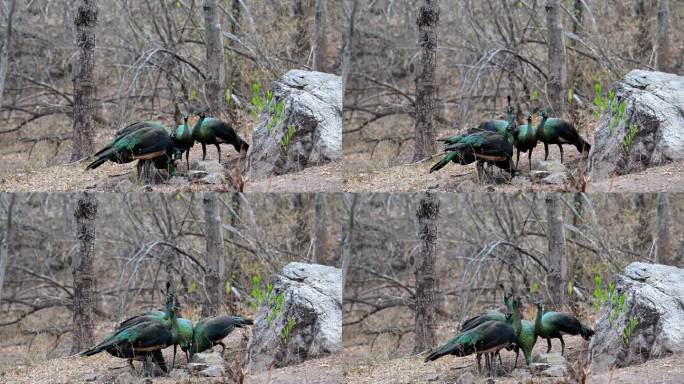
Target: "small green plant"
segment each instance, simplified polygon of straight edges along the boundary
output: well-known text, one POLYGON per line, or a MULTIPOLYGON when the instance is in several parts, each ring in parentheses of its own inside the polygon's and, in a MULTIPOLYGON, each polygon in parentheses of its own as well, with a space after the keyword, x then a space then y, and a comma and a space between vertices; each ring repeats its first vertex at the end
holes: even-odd
POLYGON ((280 142, 280 144, 284 151, 287 151, 290 141, 296 131, 296 126, 293 124, 288 125, 288 126, 287 130, 282 138, 280 142))
POLYGON ((611 135, 614 135, 621 121, 625 119, 626 113, 626 100, 619 102, 616 99, 616 93, 614 90, 610 90, 606 96, 603 95, 603 88, 600 82, 597 81, 594 85, 594 91, 595 95, 593 103, 596 108, 594 110, 594 115, 597 120, 605 112, 610 112, 609 125, 611 135))
POLYGON ((290 335, 291 330, 293 329, 296 324, 296 320, 293 316, 289 316, 284 328, 281 331, 280 336, 283 343, 287 343, 288 340, 290 335))
POLYGON ((540 283, 538 282, 533 282, 530 288, 531 293, 533 294, 538 292, 540 288, 540 283))
MULTIPOLYGON (((598 310, 604 304, 608 306, 608 318, 611 328, 615 328, 615 321, 623 314, 627 314, 626 297, 625 293, 617 293, 615 282, 610 282, 604 289, 603 278, 597 273, 594 278, 594 282, 595 288, 593 294, 595 299, 594 304, 594 308, 598 310)), ((629 321, 629 322, 620 333, 625 344, 628 343, 633 331, 638 324, 638 318, 634 315, 629 321)))
MULTIPOLYGON (((260 275, 254 275, 252 278, 252 288, 250 295, 252 299, 250 305, 255 310, 261 306, 266 306, 267 308, 266 320, 269 327, 272 327, 273 320, 277 318, 279 314, 283 314, 284 308, 285 293, 283 292, 275 293, 272 284, 268 282, 264 287, 260 275)), ((291 324, 287 330, 287 336, 295 324, 291 324)), ((289 317, 285 328, 287 328, 290 321, 289 317)))
POLYGON ((625 152, 629 152, 629 150, 632 144, 633 140, 638 132, 638 128, 637 124, 632 124, 629 130, 625 136, 623 140, 623 144, 625 151, 625 152))
POLYGON ((272 135, 273 128, 279 124, 284 118, 285 104, 284 100, 274 101, 273 91, 269 90, 262 96, 262 92, 261 85, 255 82, 252 87, 252 97, 250 101, 253 108, 251 110, 251 114, 254 119, 258 119, 259 115, 264 113, 268 113, 269 117, 266 123, 266 128, 269 135, 272 135))

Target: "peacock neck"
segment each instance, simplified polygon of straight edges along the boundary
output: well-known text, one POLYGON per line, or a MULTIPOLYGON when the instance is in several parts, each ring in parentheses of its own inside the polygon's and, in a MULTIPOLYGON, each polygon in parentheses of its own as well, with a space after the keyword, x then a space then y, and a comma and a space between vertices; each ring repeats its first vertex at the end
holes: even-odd
POLYGON ((541 305, 537 305, 537 311, 535 321, 535 334, 539 335, 543 333, 542 315, 543 313, 542 307, 541 305))

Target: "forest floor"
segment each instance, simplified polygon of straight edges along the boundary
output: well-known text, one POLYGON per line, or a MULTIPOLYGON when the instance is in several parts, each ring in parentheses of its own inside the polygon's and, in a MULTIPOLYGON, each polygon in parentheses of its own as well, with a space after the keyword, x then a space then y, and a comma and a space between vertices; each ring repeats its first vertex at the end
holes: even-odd
MULTIPOLYGON (((236 371, 235 356, 245 356, 249 330, 236 330, 223 341, 228 347, 224 354, 228 376, 223 378, 209 378, 191 377, 185 368, 186 359, 184 353, 178 350, 175 367, 169 375, 145 380, 132 376, 126 360, 115 358, 106 353, 88 357, 68 356, 69 334, 54 347, 54 338, 43 336, 35 338, 29 351, 29 338, 17 334, 13 336, 0 333, 0 383, 19 384, 114 383, 118 381, 133 384, 141 383, 160 384, 187 383, 233 383, 236 371)), ((265 384, 318 384, 341 383, 344 363, 343 354, 310 360, 298 365, 257 373, 248 373, 243 367, 244 383, 265 384)), ((96 332, 98 336, 104 335, 113 324, 99 324, 96 332)), ((167 348, 164 353, 167 364, 171 364, 173 353, 171 348, 167 348)), ((135 362, 136 369, 140 369, 140 362, 135 362)), ((214 351, 221 351, 219 346, 214 351)))
MULTIPOLYGON (((211 185, 195 183, 176 184, 172 183, 162 183, 150 185, 142 185, 137 180, 136 163, 120 164, 108 162, 94 170, 85 171, 88 160, 70 164, 68 158, 70 151, 67 144, 58 148, 48 143, 39 143, 32 150, 30 145, 23 143, 0 147, 0 190, 16 192, 48 192, 81 191, 85 190, 103 192, 153 191, 158 192, 197 192, 217 190, 224 191, 235 190, 230 184, 211 185)), ((332 192, 341 190, 341 163, 337 162, 313 167, 297 172, 256 181, 247 180, 244 188, 244 192, 332 192)), ((222 145, 222 162, 228 173, 233 173, 235 163, 245 161, 231 146, 222 145)), ((201 160, 202 155, 201 146, 195 145, 190 154, 190 162, 201 160)), ((106 144, 112 132, 98 134, 96 149, 106 144)), ((207 160, 218 160, 218 155, 214 146, 208 146, 207 151, 207 160)), ((177 162, 178 174, 182 175, 186 169, 185 161, 177 162)))
MULTIPOLYGON (((397 346, 396 337, 381 337, 377 339, 371 351, 369 339, 363 336, 353 337, 345 336, 347 355, 355 357, 355 363, 348 362, 345 377, 346 382, 353 383, 393 384, 424 383, 500 383, 504 384, 531 383, 574 383, 576 376, 571 372, 572 377, 558 378, 531 376, 524 366, 524 359, 521 353, 517 369, 511 372, 515 356, 514 352, 502 351, 503 369, 499 370, 497 377, 490 378, 484 375, 478 374, 475 356, 460 357, 446 356, 431 363, 423 363, 424 355, 412 356, 410 349, 414 339, 408 335, 397 346)), ((681 383, 684 376, 684 353, 659 359, 651 360, 643 364, 601 373, 587 372, 586 383, 642 384, 657 383, 672 384, 681 383)), ((566 350, 565 356, 574 372, 580 369, 578 360, 586 354, 589 343, 578 337, 565 337, 566 350)), ((448 340, 456 331, 458 327, 454 324, 439 327, 436 338, 441 342, 448 340)), ((546 343, 538 340, 533 351, 533 355, 546 352, 546 343)), ((560 343, 554 339, 552 352, 560 351, 560 343)))
MULTIPOLYGON (((521 184, 515 181, 478 182, 475 164, 463 166, 452 163, 437 172, 429 173, 430 167, 439 160, 441 155, 420 163, 407 163, 384 167, 371 166, 364 154, 345 155, 343 175, 343 189, 349 192, 403 192, 431 190, 449 192, 506 192, 527 191, 531 192, 562 191, 568 190, 568 186, 562 186, 533 183, 521 184)), ((602 180, 592 180, 590 174, 586 192, 684 192, 684 160, 664 165, 649 168, 643 171, 602 180)), ((575 173, 580 163, 586 160, 572 147, 567 147, 564 152, 564 163, 571 172, 575 173)), ((543 160, 544 155, 543 146, 539 145, 533 154, 532 161, 543 160)), ((526 175, 528 168, 528 163, 526 155, 522 153, 519 167, 526 175)), ((554 146, 550 149, 549 160, 560 159, 558 148, 554 146)), ((494 168, 497 174, 498 169, 494 168)))

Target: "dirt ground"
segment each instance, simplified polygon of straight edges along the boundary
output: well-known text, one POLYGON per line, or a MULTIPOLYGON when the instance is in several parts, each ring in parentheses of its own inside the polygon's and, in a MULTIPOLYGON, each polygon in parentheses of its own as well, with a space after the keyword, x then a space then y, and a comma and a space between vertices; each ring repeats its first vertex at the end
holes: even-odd
MULTIPOLYGON (((396 336, 380 337, 374 344, 372 350, 364 337, 349 337, 345 336, 347 355, 354 357, 354 363, 348 361, 344 379, 350 383, 396 384, 421 383, 503 383, 507 384, 528 383, 573 383, 576 373, 572 372, 573 377, 559 378, 549 378, 529 375, 527 369, 523 369, 524 361, 521 354, 517 369, 512 371, 515 353, 502 350, 503 369, 498 372, 499 376, 491 378, 478 374, 474 356, 462 357, 446 356, 433 362, 423 363, 424 354, 413 356, 410 351, 412 335, 405 336, 398 347, 396 343, 396 336)), ((614 384, 682 383, 684 379, 684 353, 650 361, 640 365, 601 373, 587 372, 586 383, 614 384)), ((580 337, 565 337, 566 350, 565 355, 573 370, 579 372, 580 367, 577 361, 586 354, 589 343, 580 337)), ((446 342, 457 330, 457 325, 441 326, 437 333, 439 342, 446 342)), ((538 340, 532 355, 546 352, 546 343, 538 340)), ((560 343, 554 339, 552 352, 560 350, 560 343)))
MULTIPOLYGON (((70 336, 66 334, 54 349, 54 337, 39 337, 34 340, 29 351, 29 340, 22 336, 12 336, 10 332, 0 333, 0 383, 15 384, 39 384, 48 383, 53 384, 89 383, 112 383, 121 375, 130 372, 126 360, 113 357, 105 352, 91 357, 67 356, 70 336)), ((258 373, 251 373, 242 368, 245 383, 264 384, 322 384, 342 382, 343 362, 344 354, 306 361, 299 365, 258 373)), ((168 376, 148 379, 145 383, 155 384, 190 383, 231 383, 235 381, 229 377, 223 378, 208 378, 190 377, 183 368, 186 362, 185 355, 178 349, 175 368, 168 376)), ((227 346, 224 356, 230 369, 236 371, 235 362, 236 356, 245 356, 249 330, 235 330, 224 341, 227 346)), ((103 336, 114 324, 99 324, 96 335, 103 336)), ((171 348, 167 348, 164 353, 167 364, 171 364, 173 353, 171 348)), ((141 363, 135 362, 135 367, 139 369, 141 363)), ((216 347, 215 351, 220 351, 220 347, 216 347)))
MULTIPOLYGON (((0 145, 0 190, 11 192, 41 192, 88 191, 111 192, 144 191, 166 192, 181 191, 188 192, 217 191, 230 191, 235 189, 230 185, 182 184, 164 183, 152 185, 141 185, 137 180, 135 163, 119 164, 108 162, 94 170, 84 171, 88 161, 70 164, 68 158, 70 151, 67 145, 58 148, 48 143, 41 143, 35 146, 32 151, 29 145, 19 143, 4 147, 0 145), (122 191, 120 185, 127 185, 122 191)), ((342 190, 341 173, 342 165, 338 162, 308 168, 299 172, 278 176, 256 181, 246 180, 244 192, 329 192, 342 190)), ((244 160, 231 146, 222 145, 222 162, 229 173, 236 167, 229 165, 244 160)), ((108 142, 112 132, 103 132, 98 135, 96 148, 100 148, 108 142)), ((201 159, 202 155, 201 146, 195 145, 190 153, 190 162, 201 159)), ((207 160, 218 160, 218 155, 214 146, 208 146, 207 151, 207 160)), ((178 172, 181 177, 186 169, 185 161, 177 163, 178 172)))
MULTIPOLYGON (((386 165, 369 162, 366 154, 346 154, 344 161, 343 178, 344 190, 350 192, 402 192, 430 190, 456 192, 512 192, 521 191, 536 192, 573 190, 568 186, 560 186, 531 183, 520 184, 516 180, 487 183, 480 183, 477 178, 477 172, 474 164, 463 166, 452 163, 438 171, 430 174, 428 169, 442 157, 437 155, 431 160, 416 164, 407 162, 398 164, 386 165)), ((586 192, 684 192, 684 160, 665 165, 649 168, 644 171, 603 180, 593 180, 589 174, 586 192)), ((564 163, 572 173, 582 162, 587 161, 571 146, 565 146, 564 151, 564 163)), ((544 154, 543 145, 539 144, 533 153, 532 162, 543 160, 544 154)), ((549 151, 549 160, 560 159, 560 153, 557 146, 550 146, 549 151)), ((526 154, 522 154, 519 167, 525 174, 529 168, 526 154)))

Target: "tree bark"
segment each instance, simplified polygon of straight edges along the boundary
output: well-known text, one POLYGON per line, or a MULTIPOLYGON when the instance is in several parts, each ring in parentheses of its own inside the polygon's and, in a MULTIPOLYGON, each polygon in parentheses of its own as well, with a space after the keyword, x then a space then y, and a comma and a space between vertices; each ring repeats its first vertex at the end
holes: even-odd
POLYGON ((0 244, 0 305, 2 302, 2 290, 4 283, 5 272, 9 261, 9 249, 12 238, 13 216, 13 210, 16 198, 16 194, 12 193, 13 194, 6 194, 2 197, 8 199, 5 204, 6 218, 6 224, 5 233, 0 244))
POLYGON ((347 83, 351 69, 351 57, 353 49, 354 34, 356 13, 358 8, 358 0, 346 0, 343 3, 343 11, 347 24, 347 26, 344 32, 343 41, 341 64, 342 89, 343 97, 344 98, 347 83))
POLYGON ((419 66, 419 71, 416 78, 415 132, 413 161, 420 161, 433 154, 435 150, 435 127, 434 123, 435 105, 435 86, 434 81, 436 66, 437 31, 439 20, 439 0, 423 0, 417 20, 417 24, 419 31, 419 39, 418 43, 421 51, 421 56, 419 66))
MULTIPOLYGON (((582 26, 584 10, 584 0, 574 0, 574 7, 573 34, 578 37, 579 37, 582 32, 582 26)), ((579 80, 580 69, 579 68, 580 60, 577 54, 575 54, 573 59, 571 79, 572 89, 574 90, 578 88, 579 80)), ((574 38, 571 42, 571 47, 576 48, 577 46, 577 42, 574 38)))
POLYGON ((0 50, 0 108, 3 104, 3 94, 4 92, 6 75, 9 64, 9 54, 11 47, 13 27, 13 21, 15 9, 16 0, 12 0, 10 3, 7 23, 7 27, 4 41, 2 42, 2 46, 0 50))
POLYGON ((296 29, 294 45, 294 51, 297 56, 304 57, 308 57, 310 47, 307 35, 307 30, 306 25, 307 25, 303 0, 294 0, 293 11, 293 17, 294 15, 296 29))
POLYGON ((211 116, 219 117, 224 109, 224 105, 225 93, 224 89, 225 79, 225 66, 223 50, 223 39, 221 31, 221 20, 218 7, 215 0, 204 0, 203 11, 204 9, 205 41, 207 71, 206 75, 205 90, 206 98, 208 102, 211 116))
POLYGON ((327 208, 326 193, 318 193, 315 195, 314 224, 314 237, 312 262, 317 263, 326 258, 329 251, 328 246, 328 231, 327 208))
POLYGON ((434 268, 436 260, 436 248, 437 226, 440 204, 435 194, 427 192, 421 200, 417 212, 418 226, 420 243, 415 268, 415 282, 416 286, 415 297, 415 338, 414 353, 420 353, 435 343, 436 315, 435 292, 436 278, 434 268))
POLYGON ((638 31, 639 31, 636 44, 637 48, 637 52, 636 53, 639 59, 643 60, 643 59, 649 57, 652 50, 652 43, 649 30, 648 11, 646 5, 646 0, 635 0, 635 13, 638 31))
POLYGON ((225 279, 225 257, 223 245, 223 231, 221 219, 221 211, 217 201, 217 197, 216 193, 205 193, 203 196, 203 201, 205 221, 205 237, 206 247, 205 270, 205 279, 206 299, 202 309, 202 316, 208 316, 218 314, 224 298, 224 288, 223 283, 225 279))
POLYGON ((344 202, 348 215, 347 221, 343 228, 341 251, 342 286, 344 288, 349 267, 351 260, 351 247, 353 243, 355 212, 359 195, 355 193, 346 193, 344 196, 344 202))
POLYGON ((658 193, 656 199, 656 222, 655 245, 654 262, 659 263, 666 263, 671 260, 672 250, 670 238, 670 228, 669 199, 667 193, 658 193))
POLYGON ((656 60, 655 66, 657 70, 665 72, 669 69, 668 53, 669 51, 669 9, 668 0, 657 0, 657 17, 656 40, 656 50, 655 54, 656 60))
MULTIPOLYGON (((233 94, 239 93, 235 91, 240 89, 240 66, 237 59, 237 55, 234 55, 229 65, 230 67, 228 83, 231 99, 233 94)), ((232 10, 231 33, 233 36, 237 36, 241 18, 241 7, 240 0, 232 0, 232 10)), ((235 119, 236 104, 231 100, 228 105, 228 109, 232 119, 235 119)), ((236 42, 231 38, 228 43, 230 48, 235 48, 236 42)))
POLYGON ((328 72, 328 66, 326 54, 328 46, 327 35, 327 11, 325 3, 325 0, 315 0, 314 19, 315 34, 313 64, 313 68, 315 71, 328 72))
POLYGON ((548 54, 548 70, 547 93, 554 116, 561 117, 566 113, 566 104, 567 96, 566 85, 567 79, 565 55, 565 49, 564 34, 561 13, 561 0, 547 0, 545 9, 547 13, 547 26, 548 32, 547 36, 548 54))
POLYGON ((564 306, 567 288, 567 268, 565 250, 565 239, 563 218, 561 208, 560 194, 556 193, 547 193, 545 198, 547 214, 547 238, 548 244, 549 266, 547 277, 547 287, 550 293, 556 308, 560 309, 564 306))
POLYGON ((94 259, 94 252, 95 228, 98 206, 97 200, 93 194, 85 193, 79 198, 74 215, 77 228, 78 250, 72 259, 73 291, 73 341, 71 351, 72 355, 93 344, 93 305, 94 273, 93 269, 94 259))
POLYGON ((296 252, 308 252, 311 242, 311 235, 307 218, 307 208, 309 207, 308 196, 301 193, 293 194, 294 201, 293 202, 294 214, 296 222, 297 230, 294 234, 294 247, 296 252))
POLYGON ((71 161, 77 161, 93 153, 94 124, 93 119, 94 110, 93 99, 95 91, 94 74, 95 60, 94 56, 95 40, 95 28, 98 18, 96 0, 80 0, 74 21, 76 29, 76 44, 79 50, 77 68, 73 78, 74 90, 73 121, 72 152, 71 161))

